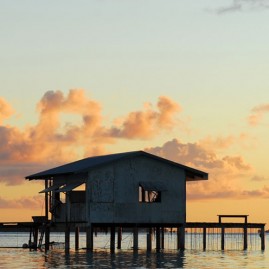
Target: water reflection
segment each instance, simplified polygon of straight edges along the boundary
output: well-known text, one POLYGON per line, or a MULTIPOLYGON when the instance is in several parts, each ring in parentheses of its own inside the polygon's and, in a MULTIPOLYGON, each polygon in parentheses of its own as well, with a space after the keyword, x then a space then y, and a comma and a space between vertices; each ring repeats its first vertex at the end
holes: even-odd
POLYGON ((136 252, 130 251, 118 251, 115 253, 111 253, 108 251, 99 251, 89 252, 83 251, 73 252, 67 253, 59 251, 54 251, 45 256, 45 263, 50 265, 50 267, 55 268, 81 268, 85 267, 90 268, 154 268, 183 268, 184 260, 184 253, 175 251, 175 252, 166 253, 160 252, 152 252, 140 251, 136 252))

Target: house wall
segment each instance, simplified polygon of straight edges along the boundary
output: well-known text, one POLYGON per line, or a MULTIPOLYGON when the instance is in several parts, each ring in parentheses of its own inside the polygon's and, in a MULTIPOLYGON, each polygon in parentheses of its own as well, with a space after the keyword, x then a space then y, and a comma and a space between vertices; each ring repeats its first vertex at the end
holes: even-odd
POLYGON ((109 165, 90 171, 87 183, 87 194, 86 201, 88 202, 86 210, 89 223, 184 223, 186 218, 186 190, 185 173, 183 169, 167 163, 144 156, 140 156, 130 159, 124 159, 109 165), (166 191, 162 191, 162 199, 161 203, 139 203, 139 182, 155 182, 162 183, 166 191))

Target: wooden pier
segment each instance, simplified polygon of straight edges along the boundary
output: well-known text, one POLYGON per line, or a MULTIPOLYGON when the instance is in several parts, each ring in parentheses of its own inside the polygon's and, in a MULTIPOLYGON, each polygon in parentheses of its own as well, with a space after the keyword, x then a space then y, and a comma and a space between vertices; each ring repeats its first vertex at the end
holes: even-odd
POLYGON ((157 251, 164 250, 164 245, 165 231, 169 230, 177 233, 177 249, 181 250, 185 250, 185 238, 189 231, 197 231, 195 233, 202 237, 202 248, 204 251, 208 249, 208 243, 207 241, 208 235, 212 235, 212 230, 217 230, 217 236, 220 237, 221 250, 226 250, 225 236, 227 231, 239 231, 243 238, 241 249, 248 250, 248 231, 253 230, 259 234, 261 251, 265 249, 265 224, 261 223, 249 223, 247 219, 248 215, 218 215, 219 222, 188 222, 183 225, 176 225, 172 223, 160 224, 126 224, 122 223, 106 224, 93 224, 89 226, 85 223, 80 222, 60 223, 52 223, 46 222, 46 217, 33 217, 34 222, 12 222, 0 223, 0 232, 29 232, 29 242, 28 247, 33 251, 45 246, 45 250, 49 250, 51 244, 49 241, 50 235, 50 231, 65 232, 65 249, 67 252, 70 248, 70 231, 75 232, 75 250, 79 250, 79 241, 80 231, 86 231, 86 249, 90 251, 94 250, 94 235, 98 232, 106 230, 110 232, 110 251, 114 252, 116 248, 121 250, 122 244, 122 233, 127 230, 133 233, 133 244, 132 249, 136 252, 139 248, 139 232, 143 231, 147 233, 146 238, 146 248, 148 252, 154 249, 157 251), (223 218, 241 218, 244 222, 223 222, 223 218), (155 244, 153 247, 153 235, 155 238, 155 244), (43 237, 45 242, 43 243, 43 237))

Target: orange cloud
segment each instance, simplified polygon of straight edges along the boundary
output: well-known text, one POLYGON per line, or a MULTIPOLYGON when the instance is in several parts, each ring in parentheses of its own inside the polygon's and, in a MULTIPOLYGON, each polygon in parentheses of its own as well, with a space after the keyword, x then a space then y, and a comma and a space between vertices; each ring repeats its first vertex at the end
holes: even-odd
POLYGON ((0 97, 0 123, 1 125, 3 121, 11 116, 13 113, 14 112, 12 108, 4 99, 0 97))
POLYGON ((1 197, 0 198, 0 209, 5 209, 18 208, 25 209, 23 208, 34 209, 41 208, 41 207, 43 203, 43 198, 40 196, 35 196, 31 197, 21 197, 20 199, 16 200, 12 199, 12 200, 5 199, 1 197))
POLYGON ((269 104, 263 104, 258 106, 257 106, 252 109, 251 112, 250 116, 248 117, 248 121, 250 125, 254 126, 258 125, 261 121, 264 115, 264 114, 269 112, 269 104))
POLYGON ((211 148, 206 147, 200 143, 183 143, 176 139, 174 139, 165 143, 161 147, 147 148, 146 151, 195 168, 205 171, 209 173, 209 181, 199 182, 191 182, 187 184, 187 196, 189 200, 208 199, 220 199, 228 197, 236 199, 240 199, 256 197, 261 197, 265 198, 269 197, 269 192, 266 186, 260 190, 245 190, 242 188, 245 180, 249 180, 252 176, 253 170, 250 164, 246 163, 242 156, 232 156, 226 155, 222 156, 211 148))
POLYGON ((157 104, 157 111, 153 109, 152 105, 148 104, 145 106, 143 111, 138 111, 129 113, 126 118, 124 118, 118 126, 115 126, 109 130, 109 136, 121 138, 134 139, 149 139, 159 134, 162 129, 171 129, 175 123, 174 117, 176 113, 180 111, 180 106, 176 103, 167 97, 161 95, 157 104))
MULTIPOLYGON (((127 116, 123 116, 123 121, 116 126, 104 126, 100 103, 87 97, 84 90, 80 89, 72 89, 65 95, 60 91, 50 91, 46 92, 37 105, 38 120, 37 124, 20 129, 16 127, 0 124, 0 146, 1 150, 0 155, 0 181, 10 185, 20 183, 24 175, 66 162, 87 156, 98 155, 106 152, 106 146, 112 143, 116 143, 119 139, 145 139, 156 136, 163 130, 170 130, 173 126, 175 115, 180 110, 180 106, 176 103, 168 98, 163 96, 159 98, 156 109, 150 104, 142 109, 134 112, 130 112, 127 116)), ((1 99, 1 120, 11 115, 12 111, 11 107, 5 101, 1 99)))

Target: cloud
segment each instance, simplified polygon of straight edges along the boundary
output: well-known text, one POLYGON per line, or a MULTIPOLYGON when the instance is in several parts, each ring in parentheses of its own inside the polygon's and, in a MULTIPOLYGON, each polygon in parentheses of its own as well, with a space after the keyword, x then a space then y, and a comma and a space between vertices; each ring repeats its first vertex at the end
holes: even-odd
POLYGON ((21 197, 21 198, 16 200, 12 199, 12 200, 5 199, 0 196, 0 209, 13 209, 17 208, 22 209, 26 208, 31 209, 36 209, 40 208, 44 201, 43 202, 43 197, 38 196, 28 197, 21 197))
POLYGON ((176 139, 167 142, 160 147, 150 148, 145 149, 154 154, 159 155, 164 157, 186 165, 197 167, 197 168, 206 170, 211 169, 217 170, 222 169, 229 167, 229 170, 250 170, 251 166, 245 162, 241 156, 227 156, 219 157, 212 149, 206 148, 199 142, 195 143, 183 143, 176 139))
POLYGON ((248 120, 249 124, 253 126, 257 126, 261 121, 263 119, 264 115, 265 114, 269 112, 269 104, 262 104, 260 105, 255 107, 251 110, 251 114, 249 115, 248 120))
POLYGON ((269 0, 233 0, 230 5, 217 8, 216 11, 219 14, 229 13, 231 12, 249 10, 265 9, 269 8, 269 0))
POLYGON ((161 96, 158 101, 157 106, 157 112, 151 104, 146 104, 143 110, 129 113, 118 125, 114 127, 109 130, 109 135, 113 137, 122 138, 132 139, 136 138, 145 139, 150 139, 159 134, 162 129, 166 129, 167 130, 172 129, 173 125, 175 124, 174 115, 181 110, 180 106, 176 103, 167 97, 161 96))
MULTIPOLYGON (((147 148, 146 151, 188 166, 196 168, 209 173, 209 181, 188 182, 187 187, 187 196, 188 200, 201 200, 233 198, 234 199, 245 199, 258 197, 261 198, 269 198, 269 187, 265 186, 259 190, 246 190, 241 186, 245 186, 245 182, 251 178, 253 174, 253 167, 244 160, 242 156, 237 155, 235 156, 219 154, 211 148, 208 148, 200 142, 192 143, 183 143, 176 139, 164 143, 161 147, 147 148)), ((225 147, 228 144, 224 143, 225 147)))
POLYGON ((269 181, 269 178, 267 177, 256 175, 254 175, 251 179, 251 181, 258 182, 269 181))
POLYGON ((121 139, 133 139, 142 140, 152 138, 164 131, 171 130, 176 121, 175 117, 180 110, 180 105, 167 97, 163 96, 159 97, 158 101, 156 106, 148 103, 140 110, 135 111, 121 117, 121 121, 118 119, 113 120, 118 124, 108 125, 103 124, 102 107, 100 103, 86 96, 84 89, 72 89, 66 95, 60 91, 47 91, 38 103, 37 108, 38 120, 36 124, 20 128, 4 124, 3 121, 12 114, 12 108, 4 99, 0 99, 1 109, 0 118, 1 122, 0 127, 0 165, 0 182, 4 182, 9 185, 18 184, 23 181, 24 176, 43 169, 88 156, 97 155, 106 153, 106 146, 112 144, 116 143, 121 139))
POLYGON ((0 97, 0 124, 2 124, 4 120, 8 118, 12 115, 14 111, 10 104, 7 103, 4 99, 0 97))

